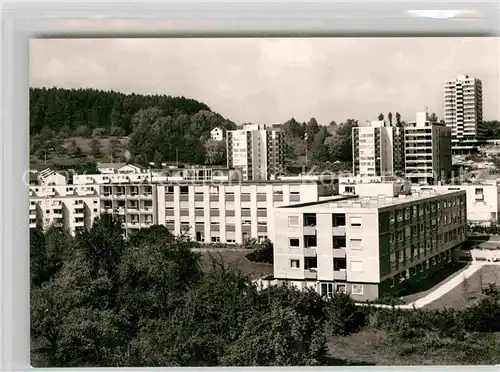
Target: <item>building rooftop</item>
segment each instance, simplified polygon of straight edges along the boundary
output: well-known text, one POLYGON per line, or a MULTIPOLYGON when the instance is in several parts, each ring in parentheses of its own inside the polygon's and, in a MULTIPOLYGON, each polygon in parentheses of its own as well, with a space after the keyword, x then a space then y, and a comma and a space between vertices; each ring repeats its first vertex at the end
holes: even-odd
POLYGON ((316 210, 318 206, 322 208, 383 208, 428 199, 436 196, 457 195, 465 191, 435 190, 425 190, 406 195, 400 195, 393 197, 384 195, 360 197, 355 195, 351 196, 340 196, 325 200, 315 202, 298 204, 280 207, 279 209, 290 209, 295 208, 304 210, 304 212, 316 210))
POLYGON ((98 163, 97 166, 97 168, 113 168, 117 169, 122 167, 128 164, 124 163, 98 163))

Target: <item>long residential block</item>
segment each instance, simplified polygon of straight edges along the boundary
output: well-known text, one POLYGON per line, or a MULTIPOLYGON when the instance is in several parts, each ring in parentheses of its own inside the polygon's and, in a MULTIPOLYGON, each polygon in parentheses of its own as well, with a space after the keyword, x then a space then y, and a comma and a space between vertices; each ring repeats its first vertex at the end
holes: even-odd
POLYGON ((310 287, 322 295, 328 296, 335 292, 348 292, 356 300, 373 300, 390 293, 395 293, 405 286, 419 280, 451 260, 453 249, 460 246, 466 239, 466 191, 431 191, 393 196, 378 195, 373 197, 349 195, 337 196, 329 200, 282 207, 275 210, 273 239, 274 245, 274 278, 279 283, 287 283, 302 289, 310 287))

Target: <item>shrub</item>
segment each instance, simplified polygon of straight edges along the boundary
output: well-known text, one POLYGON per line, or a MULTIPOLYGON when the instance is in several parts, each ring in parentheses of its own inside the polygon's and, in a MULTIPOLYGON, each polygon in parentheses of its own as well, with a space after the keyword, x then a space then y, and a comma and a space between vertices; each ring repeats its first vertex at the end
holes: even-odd
POLYGON ((340 335, 344 336, 358 331, 362 327, 366 325, 366 316, 363 311, 363 309, 356 306, 354 302, 348 294, 340 293, 335 293, 328 301, 326 307, 326 330, 331 334, 340 335))
POLYGON ((266 240, 260 243, 256 242, 253 243, 254 250, 245 256, 247 259, 253 262, 273 264, 273 245, 270 240, 266 240))

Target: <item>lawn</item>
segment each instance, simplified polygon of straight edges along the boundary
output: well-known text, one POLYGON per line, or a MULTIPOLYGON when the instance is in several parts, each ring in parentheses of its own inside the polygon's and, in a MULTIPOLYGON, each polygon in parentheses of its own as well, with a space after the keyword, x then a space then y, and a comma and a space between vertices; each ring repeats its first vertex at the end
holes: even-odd
MULTIPOLYGON (((124 156, 128 141, 128 139, 124 137, 117 137, 97 138, 100 144, 100 155, 93 157, 91 145, 94 138, 72 137, 65 140, 62 147, 68 147, 71 141, 75 140, 77 144, 82 150, 84 156, 82 159, 86 160, 90 160, 94 159, 99 162, 120 162, 122 157, 124 156), (116 149, 116 153, 111 153, 111 146, 110 141, 113 139, 118 140, 119 144, 116 149)), ((43 169, 49 167, 53 164, 63 165, 69 168, 81 159, 69 157, 70 156, 59 154, 52 152, 48 152, 47 157, 47 164, 43 157, 38 159, 32 157, 30 167, 32 169, 43 169)))
POLYGON ((445 308, 464 309, 472 305, 482 296, 481 289, 485 287, 490 283, 495 283, 500 285, 500 265, 487 265, 482 268, 476 273, 440 298, 424 307, 426 309, 441 309, 445 308))
POLYGON ((348 336, 339 336, 329 337, 328 342, 329 353, 332 358, 344 360, 350 363, 372 365, 445 365, 476 364, 500 364, 500 354, 497 347, 500 338, 498 333, 478 334, 463 342, 429 335, 412 340, 399 341, 394 339, 391 335, 384 331, 367 327, 359 332, 348 336))
POLYGON ((255 263, 248 261, 245 256, 250 252, 242 251, 221 251, 219 252, 202 252, 201 255, 202 263, 204 271, 209 271, 212 267, 212 258, 218 262, 222 262, 231 267, 238 269, 252 279, 256 279, 265 276, 273 274, 273 265, 269 264, 255 263))

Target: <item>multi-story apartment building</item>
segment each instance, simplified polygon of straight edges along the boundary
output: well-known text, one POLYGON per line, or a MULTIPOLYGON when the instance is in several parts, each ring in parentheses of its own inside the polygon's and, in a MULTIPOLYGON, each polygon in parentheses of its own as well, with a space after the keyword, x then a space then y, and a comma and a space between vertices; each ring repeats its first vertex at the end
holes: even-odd
POLYGON ((34 186, 30 187, 30 217, 29 224, 30 228, 44 228, 53 225, 63 226, 73 234, 80 229, 87 228, 91 226, 95 218, 100 214, 99 207, 99 191, 98 186, 87 185, 83 186, 67 185, 58 185, 54 186, 34 186))
POLYGON ((327 195, 331 195, 335 192, 329 184, 321 182, 300 180, 302 181, 275 181, 261 182, 251 181, 234 184, 229 183, 209 184, 186 183, 173 185, 157 185, 158 213, 158 223, 163 224, 175 234, 186 232, 196 240, 202 242, 242 243, 251 238, 264 239, 272 236, 274 227, 274 209, 281 206, 299 203, 316 201, 327 195))
POLYGON ((314 177, 291 179, 280 181, 248 181, 232 180, 233 176, 231 172, 218 176, 205 171, 201 174, 188 172, 184 174, 187 178, 179 178, 179 175, 153 177, 149 174, 130 174, 84 175, 75 179, 82 184, 45 188, 31 186, 30 227, 46 227, 55 222, 36 212, 37 208, 44 211, 45 202, 55 202, 63 209, 62 220, 56 220, 71 231, 80 226, 80 221, 73 218, 81 218, 63 210, 72 209, 75 201, 82 202, 91 217, 85 219, 84 227, 90 227, 95 217, 103 213, 109 213, 117 216, 122 221, 125 236, 129 236, 139 229, 149 227, 156 224, 164 225, 175 234, 185 233, 200 242, 242 243, 249 238, 263 239, 272 235, 274 208, 284 205, 317 200, 337 192, 337 183, 334 177, 314 177), (84 194, 82 190, 91 190, 84 194))
POLYGON ((412 188, 416 191, 421 191, 431 189, 439 191, 447 191, 464 190, 466 193, 467 217, 467 222, 474 224, 488 225, 492 223, 496 224, 500 223, 500 199, 499 195, 500 191, 497 181, 480 181, 480 182, 461 184, 434 186, 421 186, 413 185, 412 188))
POLYGON ((243 180, 274 180, 282 172, 284 159, 284 154, 283 150, 284 142, 284 137, 278 126, 268 126, 248 124, 243 127, 243 129, 228 131, 226 139, 227 153, 227 164, 228 168, 241 169, 243 174, 243 180))
POLYGON ((338 195, 392 195, 407 194, 411 193, 411 184, 406 180, 393 177, 339 177, 338 182, 338 195))
POLYGON ((352 128, 353 168, 354 175, 363 177, 382 176, 392 176, 396 174, 404 174, 404 137, 403 128, 390 125, 383 121, 373 121, 366 125, 352 128))
POLYGON ((413 183, 435 184, 440 181, 447 180, 451 177, 452 163, 451 140, 451 130, 445 124, 431 121, 427 112, 421 112, 416 114, 416 121, 412 121, 407 124, 404 129, 405 153, 405 170, 406 176, 413 183))
POLYGON ((477 149, 478 143, 484 133, 482 128, 483 116, 482 85, 481 80, 462 74, 455 79, 445 82, 444 91, 444 110, 445 122, 452 132, 453 151, 458 152, 469 151, 477 149))
MULTIPOLYGON (((348 292, 356 300, 373 300, 389 293, 395 293, 441 267, 452 259, 452 251, 466 240, 466 214, 465 191, 428 191, 420 194, 377 196, 338 196, 330 200, 282 207, 275 210, 274 251, 274 278, 278 284, 285 282, 302 289, 311 287, 322 295, 331 295, 334 291, 348 292)), ((379 185, 373 185, 373 195, 378 193, 379 185)))
POLYGON ((153 225, 158 224, 157 211, 157 202, 156 191, 157 185, 151 184, 122 184, 120 185, 100 185, 100 193, 99 197, 100 201, 100 213, 104 213, 117 215, 122 224, 124 231, 126 237, 135 230, 151 227, 153 225))

